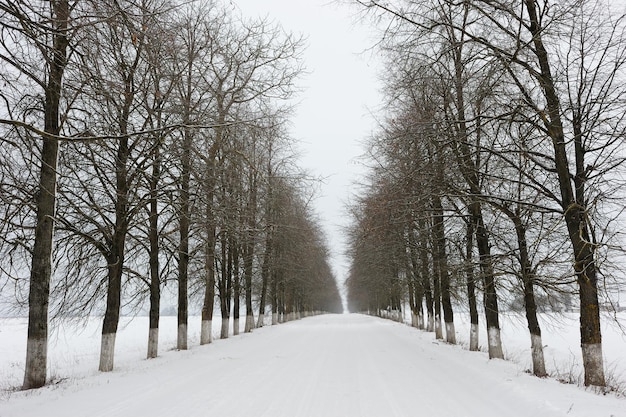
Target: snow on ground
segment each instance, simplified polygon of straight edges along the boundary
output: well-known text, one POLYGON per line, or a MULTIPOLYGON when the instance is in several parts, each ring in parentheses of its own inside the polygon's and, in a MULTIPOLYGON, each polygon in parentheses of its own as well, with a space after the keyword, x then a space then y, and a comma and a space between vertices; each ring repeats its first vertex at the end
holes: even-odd
MULTIPOLYGON (((128 340, 119 344, 115 372, 69 377, 61 383, 26 392, 5 392, 0 400, 0 417, 22 416, 173 416, 324 416, 479 416, 483 417, 552 416, 626 416, 626 399, 598 395, 574 386, 532 377, 513 362, 489 360, 484 352, 476 353, 435 341, 432 335, 392 321, 360 315, 325 315, 256 330, 252 333, 217 341, 207 346, 193 346, 189 351, 181 352, 166 349, 162 349, 162 356, 154 360, 142 360, 145 349, 135 349, 132 354, 126 352, 128 340)), ((83 334, 99 342, 98 334, 89 334, 87 329, 83 334)), ((6 366, 3 354, 1 372, 12 373, 6 366)), ((2 338, 10 331, 2 322, 2 338)), ((79 357, 76 368, 84 367, 79 357)), ((135 325, 131 321, 124 334, 135 325)), ((98 360, 90 360, 95 368, 98 360)), ((57 343, 65 342, 59 337, 57 343)))
MULTIPOLYGON (((538 315, 542 332, 546 369, 550 375, 572 382, 576 382, 582 385, 583 380, 582 354, 580 344, 579 318, 577 313, 543 313, 538 315)), ((622 380, 622 387, 626 390, 626 335, 624 331, 626 324, 626 312, 622 312, 612 317, 607 314, 602 316, 603 351, 607 378, 622 380)), ((509 312, 500 314, 500 323, 503 347, 506 359, 515 362, 524 370, 532 369, 531 360, 530 338, 526 320, 523 314, 509 312)), ((457 342, 467 347, 469 346, 470 326, 468 314, 456 314, 455 319, 457 342)), ((487 351, 487 334, 483 316, 481 315, 479 342, 481 350, 487 351)))

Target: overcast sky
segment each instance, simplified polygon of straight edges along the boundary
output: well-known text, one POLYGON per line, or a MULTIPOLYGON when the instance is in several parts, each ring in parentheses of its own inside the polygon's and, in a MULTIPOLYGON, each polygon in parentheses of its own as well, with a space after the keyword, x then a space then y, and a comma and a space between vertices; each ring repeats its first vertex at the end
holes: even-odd
POLYGON ((297 140, 302 151, 301 165, 314 174, 326 179, 315 202, 316 212, 320 215, 332 254, 332 267, 340 282, 344 280, 349 266, 343 254, 344 242, 341 231, 348 222, 345 205, 353 189, 352 185, 364 171, 357 160, 364 150, 360 143, 369 136, 375 125, 373 114, 380 105, 379 85, 378 78, 380 65, 368 50, 374 42, 372 31, 366 25, 356 22, 356 9, 336 4, 328 0, 233 0, 244 16, 266 16, 279 23, 288 31, 304 35, 307 39, 307 48, 304 55, 304 64, 308 73, 299 83, 304 90, 300 97, 300 104, 293 119, 292 136, 297 140))

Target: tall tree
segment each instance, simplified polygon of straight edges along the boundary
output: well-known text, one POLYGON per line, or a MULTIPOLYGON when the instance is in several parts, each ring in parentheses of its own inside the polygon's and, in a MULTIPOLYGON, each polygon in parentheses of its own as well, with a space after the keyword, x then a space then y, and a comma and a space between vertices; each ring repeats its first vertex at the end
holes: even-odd
MULTIPOLYGON (((41 104, 37 105, 43 124, 26 117, 26 127, 32 132, 40 131, 42 144, 39 160, 39 177, 35 201, 36 212, 35 233, 32 252, 29 287, 29 317, 26 361, 23 388, 27 390, 45 385, 47 373, 48 319, 49 298, 52 263, 53 241, 57 180, 58 141, 62 126, 60 118, 64 75, 68 61, 72 33, 75 29, 71 22, 74 2, 60 0, 42 4, 35 2, 0 2, 0 18, 2 30, 0 58, 3 64, 2 77, 7 81, 12 78, 11 73, 15 72, 28 79, 30 84, 39 88, 44 97, 41 104), (14 44, 22 44, 18 49, 14 44), (36 128, 43 125, 43 130, 36 128)), ((15 126, 18 120, 11 119, 1 122, 15 126)), ((3 93, 4 103, 9 103, 3 93)), ((14 114, 9 108, 8 116, 14 114)))

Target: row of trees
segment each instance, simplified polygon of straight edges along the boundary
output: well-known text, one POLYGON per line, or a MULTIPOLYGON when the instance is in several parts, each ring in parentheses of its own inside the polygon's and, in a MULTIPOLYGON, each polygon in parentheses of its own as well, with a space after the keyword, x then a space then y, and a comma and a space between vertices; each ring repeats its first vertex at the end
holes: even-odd
POLYGON ((216 298, 222 313, 221 337, 228 337, 231 312, 235 334, 239 333, 239 311, 245 311, 245 332, 255 328, 253 308, 258 308, 258 326, 263 325, 266 306, 271 306, 273 324, 312 311, 341 311, 341 302, 328 260, 324 238, 310 208, 310 183, 294 164, 286 128, 289 112, 288 101, 297 90, 294 83, 301 70, 302 41, 265 20, 246 20, 224 6, 213 2, 181 4, 170 0, 107 1, 52 1, 0 2, 0 123, 2 152, 0 156, 0 287, 3 301, 28 306, 29 320, 24 389, 45 385, 49 316, 82 316, 93 313, 104 314, 99 370, 113 370, 115 338, 122 307, 135 311, 148 299, 150 320, 148 358, 157 356, 161 290, 173 280, 178 298, 178 349, 187 349, 188 300, 198 300, 202 307, 201 344, 209 343, 216 298))
POLYGON ((599 311, 624 281, 614 266, 620 260, 623 185, 626 79, 626 36, 623 12, 602 1, 492 1, 470 0, 461 2, 402 0, 394 2, 357 1, 361 8, 385 27, 380 46, 389 61, 385 81, 389 113, 370 142, 371 176, 354 205, 351 238, 352 265, 348 282, 350 310, 377 312, 383 309, 399 309, 402 300, 408 299, 416 325, 436 332, 438 338, 443 338, 442 309, 447 341, 455 344, 453 305, 468 308, 472 324, 470 350, 478 349, 478 299, 482 294, 490 358, 502 358, 499 317, 502 302, 523 305, 531 338, 534 375, 546 376, 537 309, 569 307, 569 294, 579 294, 581 342, 586 385, 605 386, 599 311))

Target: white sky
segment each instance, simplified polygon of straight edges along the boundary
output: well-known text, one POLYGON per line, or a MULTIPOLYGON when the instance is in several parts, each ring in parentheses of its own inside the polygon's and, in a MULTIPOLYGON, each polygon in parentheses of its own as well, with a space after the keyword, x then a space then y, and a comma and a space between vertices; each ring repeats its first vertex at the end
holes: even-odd
POLYGON ((300 84, 305 90, 300 96, 301 102, 293 119, 292 135, 299 143, 299 147, 303 152, 300 165, 315 175, 326 179, 315 202, 316 212, 320 215, 332 254, 331 261, 333 269, 339 281, 343 282, 347 275, 348 261, 343 255, 344 241, 341 230, 348 222, 345 205, 353 189, 352 185, 365 170, 357 162, 364 149, 360 144, 371 132, 375 124, 373 114, 381 102, 378 79, 379 65, 368 49, 374 44, 373 31, 363 23, 358 23, 356 17, 357 9, 336 4, 329 0, 233 0, 245 16, 266 16, 282 25, 285 30, 306 36, 308 46, 304 54, 304 64, 309 74, 303 77, 300 84))

